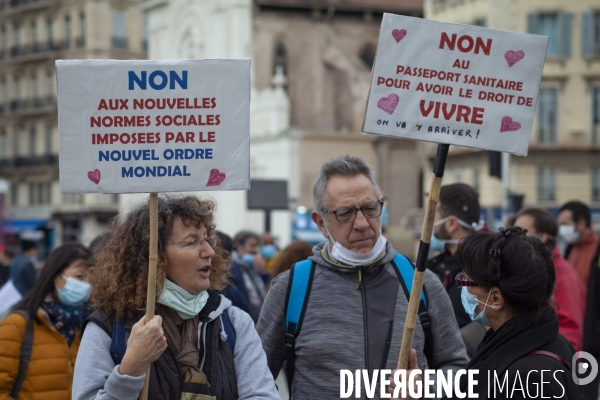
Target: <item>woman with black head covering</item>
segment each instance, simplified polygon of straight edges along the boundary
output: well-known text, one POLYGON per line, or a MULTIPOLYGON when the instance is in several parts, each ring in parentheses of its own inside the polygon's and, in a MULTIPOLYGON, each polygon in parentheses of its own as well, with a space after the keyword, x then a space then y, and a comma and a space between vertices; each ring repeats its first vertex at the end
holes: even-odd
MULTIPOLYGON (((572 377, 571 366, 574 350, 567 340, 557 332, 559 324, 553 306, 552 298, 555 280, 554 268, 550 251, 536 236, 526 236, 526 232, 517 227, 510 227, 497 233, 477 232, 465 238, 460 244, 458 250, 459 263, 464 269, 455 279, 462 291, 462 304, 472 320, 491 327, 466 368, 479 370, 478 383, 474 388, 480 399, 494 398, 499 399, 549 398, 578 399, 582 396, 572 377)), ((464 393, 467 389, 467 380, 464 375, 459 385, 464 393)))

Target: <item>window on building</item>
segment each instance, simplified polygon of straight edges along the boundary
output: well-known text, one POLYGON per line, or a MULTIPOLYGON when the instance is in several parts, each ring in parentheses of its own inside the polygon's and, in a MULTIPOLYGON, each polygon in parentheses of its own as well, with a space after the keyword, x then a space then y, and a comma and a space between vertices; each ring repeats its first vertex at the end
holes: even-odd
POLYGON ((46 26, 47 28, 47 40, 49 49, 52 49, 53 47, 54 30, 53 27, 53 20, 48 18, 46 26))
POLYGON ((144 51, 148 51, 149 30, 149 25, 148 18, 145 14, 143 21, 143 31, 142 48, 144 51))
POLYGON ((31 78, 31 98, 35 100, 38 96, 38 82, 37 75, 34 73, 31 78))
POLYGON ((600 143, 600 87, 596 87, 593 91, 593 116, 592 139, 592 143, 596 144, 600 143))
POLYGON ((78 194, 68 193, 63 195, 63 203, 66 204, 83 204, 83 194, 78 194))
POLYGON ((31 23, 31 41, 32 45, 33 45, 37 44, 38 40, 38 38, 37 25, 35 20, 34 19, 31 23))
POLYGON ((37 204, 40 205, 45 205, 50 204, 50 184, 46 182, 39 182, 37 185, 37 204))
POLYGON ((528 32, 536 34, 548 36, 550 38, 547 50, 547 56, 552 57, 569 57, 571 52, 572 13, 560 12, 558 13, 532 13, 528 14, 528 32))
POLYGON ((5 57, 5 53, 7 49, 8 44, 7 41, 7 37, 6 28, 3 24, 1 27, 0 25, 0 33, 1 37, 0 40, 0 44, 1 48, 0 49, 0 58, 4 58, 5 57))
POLYGON ((64 19, 65 29, 65 48, 70 48, 72 35, 72 29, 70 16, 66 15, 64 19))
POLYGON ((278 65, 282 70, 283 74, 287 76, 288 71, 287 70, 287 65, 288 61, 287 56, 287 51, 286 47, 284 43, 280 41, 277 44, 274 49, 273 58, 273 73, 277 72, 278 65))
POLYGON ((600 167, 596 167, 592 169, 592 201, 596 202, 600 202, 600 167))
POLYGON ((473 185, 474 189, 478 192, 480 192, 481 186, 481 172, 480 168, 475 168, 473 172, 473 185))
POLYGON ((120 10, 113 10, 113 28, 112 43, 114 48, 122 49, 127 48, 126 21, 125 16, 125 12, 120 10))
POLYGON ((54 77, 52 72, 48 72, 47 77, 47 95, 49 98, 54 96, 54 77))
POLYGON ((21 98, 20 80, 18 76, 15 76, 14 79, 14 100, 20 100, 21 98))
POLYGON ((6 159, 7 157, 7 134, 5 128, 0 128, 0 159, 6 159))
POLYGON ((45 138, 45 142, 44 151, 46 155, 50 155, 52 154, 53 140, 53 132, 52 127, 48 126, 46 129, 45 138))
POLYGON ((12 152, 13 157, 18 157, 20 154, 20 128, 18 127, 14 127, 13 129, 12 142, 12 152))
POLYGON ((31 206, 35 206, 37 203, 37 195, 38 187, 36 183, 29 183, 28 186, 28 194, 29 200, 28 204, 31 206))
POLYGON ((477 18, 474 20, 472 25, 482 27, 486 27, 486 18, 484 17, 480 17, 482 18, 477 18))
POLYGON ((538 201, 554 201, 556 198, 556 185, 555 168, 548 166, 544 166, 542 167, 538 167, 538 201))
POLYGON ((78 39, 78 47, 85 47, 86 43, 86 33, 87 27, 86 22, 86 18, 84 13, 80 13, 80 36, 78 39))
POLYGON ((554 88, 543 88, 539 90, 538 105, 538 143, 551 144, 557 142, 557 90, 554 88))
POLYGON ((36 129, 37 128, 33 127, 30 129, 29 142, 29 156, 31 157, 35 157, 36 155, 37 141, 37 134, 36 129))
POLYGON ((454 179, 455 183, 460 183, 462 180, 462 173, 461 169, 455 169, 454 172, 454 179))
POLYGON ((16 48, 17 47, 20 45, 20 26, 17 24, 14 25, 13 38, 13 44, 16 48))
POLYGON ((14 183, 11 183, 10 188, 10 202, 12 206, 17 206, 18 204, 18 184, 14 183))
POLYGON ((582 14, 582 30, 581 34, 582 48, 582 56, 585 58, 590 58, 600 56, 600 12, 596 11, 587 11, 582 14))
POLYGON ((365 45, 364 45, 360 53, 360 59, 364 62, 366 66, 370 69, 372 68, 374 63, 376 51, 376 46, 370 43, 365 45))
POLYGON ((5 105, 8 101, 7 84, 6 79, 4 75, 3 74, 0 78, 0 104, 5 105))

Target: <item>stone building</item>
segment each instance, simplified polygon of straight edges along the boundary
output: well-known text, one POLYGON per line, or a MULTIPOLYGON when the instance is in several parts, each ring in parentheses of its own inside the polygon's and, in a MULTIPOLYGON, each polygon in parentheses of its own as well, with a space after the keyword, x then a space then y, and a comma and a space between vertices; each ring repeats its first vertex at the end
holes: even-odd
MULTIPOLYGON (((562 1, 558 0, 425 0, 425 14, 428 19, 450 22, 474 24, 491 28, 545 35, 550 37, 541 83, 528 157, 512 156, 510 166, 510 191, 524 195, 524 205, 540 205, 553 211, 569 200, 577 199, 591 206, 597 230, 600 230, 600 5, 596 0, 562 1)), ((502 193, 500 180, 488 175, 488 153, 455 147, 448 158, 445 183, 460 181, 475 186, 481 192, 481 200, 490 222, 499 224, 500 208, 502 193)))
MULTIPOLYGON (((323 162, 338 155, 349 154, 362 156, 377 170, 381 185, 387 197, 391 199, 389 211, 392 223, 398 223, 404 211, 419 206, 418 190, 421 162, 413 142, 381 139, 360 134, 382 13, 391 12, 422 17, 422 0, 208 0, 194 4, 181 0, 148 0, 142 4, 149 21, 149 59, 193 57, 252 57, 253 87, 251 109, 251 179, 287 179, 290 210, 274 212, 273 231, 283 245, 293 237, 319 239, 307 231, 302 237, 291 224, 294 209, 309 210, 313 207, 311 194, 314 176, 323 162)), ((219 203, 218 224, 229 235, 243 228, 263 231, 262 212, 246 210, 245 193, 212 193, 219 203)))
POLYGON ((146 58, 143 16, 139 8, 139 0, 107 1, 103 0, 0 0, 0 178, 8 183, 3 210, 0 214, 2 221, 0 234, 10 243, 16 243, 19 235, 26 231, 43 232, 42 246, 46 250, 66 241, 80 240, 87 244, 102 230, 106 221, 118 212, 118 197, 113 195, 61 195, 59 187, 58 156, 59 140, 57 120, 55 59, 103 58, 108 59, 133 59, 146 58))

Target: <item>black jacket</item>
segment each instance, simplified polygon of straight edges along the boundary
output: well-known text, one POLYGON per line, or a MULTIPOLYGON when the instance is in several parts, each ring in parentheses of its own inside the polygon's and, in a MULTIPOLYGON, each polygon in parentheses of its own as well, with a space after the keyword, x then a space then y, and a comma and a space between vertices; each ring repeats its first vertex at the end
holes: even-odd
MULTIPOLYGON (((490 328, 466 369, 479 369, 478 383, 475 387, 475 392, 479 393, 479 399, 519 399, 542 398, 541 389, 545 398, 576 400, 581 398, 580 388, 574 382, 570 369, 557 360, 546 355, 530 355, 531 351, 542 350, 559 356, 570 365, 575 351, 567 340, 558 333, 558 320, 553 309, 546 309, 535 315, 517 316, 508 321, 495 331, 490 328), (504 389, 500 388, 504 383, 504 389)), ((465 392, 467 388, 467 379, 461 379, 461 387, 465 392)))
POLYGON ((588 282, 585 318, 584 322, 583 345, 583 350, 595 355, 598 359, 600 356, 600 244, 590 266, 590 273, 588 282))
POLYGON ((446 252, 439 255, 428 260, 427 268, 436 274, 442 282, 450 298, 459 328, 461 328, 471 323, 471 319, 465 311, 461 301, 461 288, 455 284, 455 277, 462 269, 458 262, 458 257, 455 255, 448 255, 446 252))
MULTIPOLYGON (((232 349, 227 342, 220 339, 221 319, 220 315, 214 319, 208 316, 218 308, 220 303, 220 296, 214 291, 208 289, 209 299, 199 315, 199 319, 206 330, 204 343, 201 343, 201 361, 202 357, 202 352, 206 352, 202 369, 210 385, 211 394, 219 400, 237 399, 238 397, 235 367, 232 349)), ((148 400, 180 400, 182 383, 175 357, 168 348, 151 366, 148 400)), ((99 311, 94 311, 87 320, 92 321, 105 330, 108 335, 112 337, 112 318, 99 311)), ((125 330, 130 331, 132 327, 143 315, 136 319, 127 321, 125 330)))

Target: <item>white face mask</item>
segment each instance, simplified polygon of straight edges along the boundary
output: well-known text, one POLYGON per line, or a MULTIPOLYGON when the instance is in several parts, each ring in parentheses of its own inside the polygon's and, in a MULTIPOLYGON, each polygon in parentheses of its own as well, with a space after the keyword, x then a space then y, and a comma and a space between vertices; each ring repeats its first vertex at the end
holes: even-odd
POLYGON ((356 253, 346 248, 336 241, 333 238, 327 227, 327 225, 324 220, 324 224, 329 236, 329 240, 333 241, 333 247, 330 255, 344 264, 352 266, 367 265, 375 261, 381 254, 384 250, 386 246, 387 240, 380 232, 379 236, 372 249, 368 252, 364 254, 356 253))
POLYGON ((567 244, 572 244, 576 242, 580 239, 581 234, 580 233, 575 231, 575 227, 572 225, 560 225, 559 228, 559 237, 563 239, 567 244))

